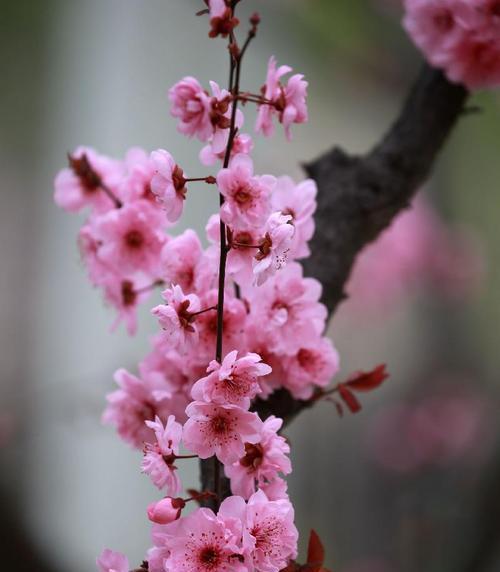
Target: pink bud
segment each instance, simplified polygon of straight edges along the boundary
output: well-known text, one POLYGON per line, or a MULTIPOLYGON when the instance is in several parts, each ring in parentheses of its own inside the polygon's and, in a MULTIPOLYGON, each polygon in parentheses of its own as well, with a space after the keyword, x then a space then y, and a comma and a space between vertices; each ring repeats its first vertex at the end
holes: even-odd
POLYGON ((149 519, 151 521, 158 524, 168 524, 176 520, 180 517, 181 512, 185 505, 185 502, 180 498, 166 497, 157 502, 154 502, 149 505, 147 510, 149 519))

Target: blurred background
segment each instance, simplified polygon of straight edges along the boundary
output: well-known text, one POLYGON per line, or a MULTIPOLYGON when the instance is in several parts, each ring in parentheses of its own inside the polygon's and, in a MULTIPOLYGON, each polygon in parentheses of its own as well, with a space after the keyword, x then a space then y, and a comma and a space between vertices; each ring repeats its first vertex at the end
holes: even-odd
MULTIPOLYGON (((226 83, 225 45, 207 38, 207 20, 193 16, 203 5, 199 0, 0 0, 1 123, 0 154, 2 200, 0 210, 0 474, 2 570, 57 572, 95 570, 95 557, 105 546, 125 552, 138 566, 150 542, 145 507, 155 496, 150 480, 139 473, 140 455, 119 441, 111 428, 99 424, 105 395, 113 386, 112 373, 119 365, 132 369, 146 351, 148 337, 157 326, 144 307, 139 336, 130 339, 123 330, 109 334, 114 315, 88 283, 77 251, 76 236, 83 219, 61 213, 52 202, 54 174, 66 164, 66 153, 81 143, 120 158, 130 146, 167 147, 187 170, 196 171, 199 144, 179 136, 168 110, 167 89, 185 74, 226 83)), ((330 330, 343 360, 341 377, 386 361, 392 377, 377 393, 364 396, 362 412, 339 419, 329 403, 303 414, 286 432, 292 443, 294 472, 288 481, 304 543, 310 528, 316 528, 327 545, 328 565, 338 572, 491 572, 500 569, 500 469, 498 324, 500 320, 500 198, 500 95, 486 92, 472 99, 481 111, 462 117, 417 208, 380 244, 364 254, 352 282, 351 296, 335 317, 330 330)), ((305 73, 310 83, 310 123, 295 130, 294 142, 287 144, 281 134, 271 143, 259 140, 254 154, 258 172, 303 176, 299 165, 337 144, 353 152, 367 150, 391 123, 422 61, 400 26, 401 10, 399 0, 244 0, 240 13, 260 12, 264 21, 244 63, 243 88, 255 90, 263 83, 269 54, 305 73)), ((216 205, 208 196, 189 203, 181 224, 201 230, 216 205)), ((186 485, 197 485, 197 466, 183 472, 186 485)))

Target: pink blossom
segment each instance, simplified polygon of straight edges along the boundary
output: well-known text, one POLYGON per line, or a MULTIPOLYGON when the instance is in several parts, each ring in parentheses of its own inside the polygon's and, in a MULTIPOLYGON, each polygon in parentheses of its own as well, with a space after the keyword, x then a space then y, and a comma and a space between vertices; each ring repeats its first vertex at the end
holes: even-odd
POLYGON ((123 168, 120 163, 97 153, 93 149, 86 147, 78 147, 69 157, 70 166, 60 171, 56 177, 54 184, 55 188, 54 199, 58 206, 69 212, 77 212, 86 207, 91 207, 94 212, 102 213, 117 206, 103 189, 105 185, 117 198, 119 193, 119 184, 123 175, 123 168))
POLYGON ((246 532, 244 544, 250 561, 259 572, 277 572, 285 568, 297 554, 298 532, 294 524, 294 510, 289 500, 285 499, 270 501, 261 489, 249 498, 246 513, 246 532))
POLYGON ((149 475, 154 485, 158 487, 160 490, 166 487, 168 495, 175 495, 179 494, 181 487, 180 480, 177 473, 177 467, 174 465, 175 459, 179 454, 179 446, 182 434, 182 426, 176 422, 174 416, 170 414, 165 428, 160 418, 156 417, 154 421, 146 421, 146 425, 155 432, 156 443, 147 443, 144 450, 145 454, 141 466, 143 472, 149 475))
POLYGON ((231 481, 231 489, 233 493, 247 499, 255 492, 256 485, 260 487, 278 478, 278 473, 288 474, 292 471, 290 461, 288 457, 290 450, 289 446, 284 438, 277 434, 283 424, 283 420, 271 415, 263 424, 260 442, 253 444, 245 443, 245 455, 232 465, 225 467, 225 472, 231 481))
MULTIPOLYGON (((268 101, 273 102, 281 96, 282 90, 280 78, 292 71, 291 66, 283 65, 277 68, 276 58, 273 55, 269 60, 268 65, 267 76, 263 91, 263 95, 268 101)), ((274 105, 261 105, 258 110, 258 114, 256 126, 256 131, 261 132, 266 136, 271 136, 274 132, 274 128, 273 117, 278 113, 274 105)))
POLYGON ((171 103, 171 112, 172 116, 179 119, 178 130, 182 133, 191 137, 195 136, 202 141, 207 141, 213 135, 213 127, 210 119, 211 101, 210 95, 207 93, 196 79, 192 77, 186 77, 174 85, 169 91, 169 99, 171 103))
MULTIPOLYGON (((213 141, 201 149, 199 156, 200 161, 203 165, 210 166, 215 165, 219 161, 223 161, 225 157, 225 152, 229 135, 229 130, 226 130, 222 140, 213 141)), ((233 141, 231 152, 231 157, 241 154, 249 155, 253 149, 254 145, 251 136, 245 133, 237 134, 233 141)))
MULTIPOLYGON (((223 320, 223 353, 225 353, 230 349, 240 349, 244 341, 244 331, 247 312, 243 302, 228 293, 224 301, 223 320)), ((213 310, 200 314, 196 319, 196 324, 199 336, 197 351, 200 358, 205 360, 205 365, 213 355, 214 349, 216 345, 217 335, 217 311, 213 310)), ((201 304, 203 308, 210 308, 216 306, 218 301, 218 290, 211 290, 201 297, 201 304)))
POLYGON ((103 423, 113 425, 122 439, 134 447, 139 448, 146 442, 150 443, 154 442, 155 438, 153 431, 145 425, 145 421, 152 420, 158 416, 161 420, 166 417, 165 413, 168 409, 168 399, 170 395, 155 379, 147 378, 141 380, 124 369, 120 369, 115 372, 114 379, 121 388, 107 395, 108 404, 102 416, 103 423))
POLYGON ((163 218, 160 212, 152 206, 149 201, 138 200, 119 209, 111 210, 95 219, 93 223, 93 231, 95 239, 100 243, 97 253, 100 260, 110 268, 122 274, 140 271, 146 272, 152 276, 157 277, 159 272, 159 259, 162 248, 167 239, 163 229, 163 218))
POLYGON ((196 267, 202 255, 202 247, 199 239, 195 231, 191 229, 187 229, 184 233, 170 240, 164 247, 161 254, 162 266, 162 275, 167 284, 177 284, 186 292, 193 291, 195 278, 196 267))
POLYGON ((266 83, 263 90, 263 96, 271 103, 266 103, 259 106, 256 130, 267 136, 273 135, 274 130, 273 117, 278 114, 279 121, 283 124, 287 138, 291 140, 291 124, 298 124, 307 122, 308 114, 306 101, 308 83, 303 79, 304 75, 298 74, 293 75, 284 87, 280 82, 280 78, 293 70, 288 66, 281 66, 276 69, 276 59, 272 56, 269 61, 266 83))
POLYGON ((109 549, 105 549, 97 559, 96 562, 99 572, 129 572, 129 563, 127 557, 121 553, 113 551, 109 549))
POLYGON ((151 294, 151 279, 143 275, 136 278, 122 278, 120 275, 108 273, 101 277, 101 285, 104 289, 104 297, 105 301, 117 310, 118 314, 111 328, 113 332, 123 320, 129 335, 134 335, 137 330, 137 312, 139 305, 145 301, 151 294))
POLYGON ((275 478, 269 481, 261 482, 259 486, 260 490, 262 490, 270 501, 278 500, 283 499, 289 499, 288 492, 287 493, 288 487, 287 482, 283 479, 279 477, 275 477, 275 478))
MULTIPOLYGON (((251 247, 257 245, 262 237, 258 229, 250 228, 230 231, 230 239, 231 247, 227 255, 227 260, 226 271, 240 286, 249 286, 253 280, 253 268, 255 249, 251 247)), ((220 246, 220 215, 212 215, 209 220, 206 227, 207 238, 212 242, 218 246, 218 253, 220 246)))
POLYGON ((294 226, 291 223, 292 217, 289 215, 284 215, 280 212, 274 212, 269 218, 264 228, 265 234, 254 260, 253 272, 255 276, 255 282, 257 286, 261 286, 266 280, 280 270, 286 265, 295 230, 294 226))
POLYGON ((284 385, 292 394, 296 399, 307 399, 311 397, 314 387, 326 387, 330 382, 339 369, 339 358, 338 353, 333 344, 328 338, 324 337, 306 341, 308 342, 294 355, 287 358, 285 367, 286 371, 286 375, 284 379, 284 385))
POLYGON ((122 181, 120 194, 126 202, 142 199, 149 201, 158 208, 159 204, 151 189, 151 180, 155 172, 155 168, 149 153, 139 147, 135 147, 128 150, 125 157, 126 175, 122 181))
POLYGON ((233 15, 233 11, 225 0, 205 0, 205 1, 209 8, 211 29, 209 33, 209 37, 214 38, 220 35, 221 37, 226 38, 239 23, 239 20, 233 15))
POLYGON ((176 163, 170 153, 162 149, 151 152, 151 160, 154 166, 154 174, 151 180, 151 189, 165 210, 167 219, 172 223, 176 222, 181 216, 187 191, 186 182, 183 171, 176 163))
POLYGON ((169 524, 179 519, 182 510, 185 506, 186 503, 180 498, 165 497, 159 501, 151 503, 148 507, 147 511, 149 520, 160 525, 164 525, 169 524))
POLYGON ((120 277, 113 273, 106 263, 99 258, 98 253, 100 245, 100 241, 96 238, 92 224, 88 223, 81 227, 78 236, 78 244, 81 257, 87 270, 90 281, 95 285, 99 285, 114 277, 116 282, 120 277))
POLYGON ((183 439, 185 446, 203 459, 216 455, 219 460, 225 464, 232 464, 245 454, 244 443, 257 443, 260 437, 262 422, 255 413, 251 413, 233 405, 219 405, 195 401, 187 407, 186 412, 189 418, 184 426, 183 439))
POLYGON ((316 184, 312 179, 308 179, 296 184, 291 177, 284 176, 277 179, 277 184, 272 196, 272 205, 273 209, 291 217, 291 222, 295 229, 289 256, 294 259, 307 258, 310 254, 308 243, 314 233, 315 225, 313 216, 316 210, 317 205, 316 200, 317 188, 316 184))
POLYGON ((235 350, 228 353, 221 364, 214 360, 210 364, 207 370, 209 375, 197 381, 192 388, 192 396, 194 400, 237 405, 245 409, 249 408, 250 400, 261 391, 258 381, 259 377, 269 374, 272 370, 268 365, 262 362, 260 356, 256 354, 249 353, 237 359, 238 352, 235 350))
MULTIPOLYGON (((213 135, 210 145, 214 154, 225 156, 230 131, 229 128, 231 123, 233 103, 232 102, 232 97, 229 91, 220 87, 216 82, 212 81, 210 83, 213 96, 211 117, 214 129, 213 135)), ((241 110, 237 108, 235 118, 235 129, 240 130, 244 123, 244 116, 241 110)), ((236 149, 232 149, 233 156, 236 149)))
POLYGON ((169 551, 169 556, 165 562, 165 572, 247 572, 247 568, 243 564, 239 556, 241 552, 241 521, 238 526, 237 519, 232 518, 230 523, 216 516, 210 509, 201 508, 178 521, 175 535, 168 536, 167 543, 169 551))
POLYGON ((154 524, 152 528, 152 535, 153 547, 149 549, 147 554, 148 572, 166 572, 166 561, 170 555, 170 549, 169 547, 172 540, 177 534, 183 519, 178 519, 173 522, 166 525, 154 524))
POLYGON ((442 69, 451 81, 462 83, 470 89, 493 87, 500 85, 500 8, 497 0, 477 0, 473 3, 462 0, 405 0, 406 14, 404 20, 404 25, 414 42, 422 51, 431 64, 442 69))
POLYGON ((195 315, 200 309, 200 302, 198 297, 194 294, 185 295, 179 285, 174 286, 162 292, 162 296, 167 303, 157 306, 150 311, 155 316, 156 316, 167 340, 172 348, 183 347, 187 344, 194 343, 198 340, 198 332, 195 315))
POLYGON ((304 278, 302 268, 298 263, 291 263, 284 269, 253 293, 248 293, 251 297, 252 319, 267 331, 270 343, 269 350, 290 355, 295 354, 301 347, 304 340, 315 339, 323 332, 327 315, 326 308, 318 302, 321 295, 321 285, 317 280, 310 278, 304 278))
POLYGON ((266 220, 270 211, 270 196, 276 181, 274 177, 267 175, 257 177, 253 175, 253 163, 249 156, 240 154, 234 157, 229 167, 220 171, 217 176, 217 184, 225 200, 221 210, 221 219, 235 229, 262 225, 266 220))

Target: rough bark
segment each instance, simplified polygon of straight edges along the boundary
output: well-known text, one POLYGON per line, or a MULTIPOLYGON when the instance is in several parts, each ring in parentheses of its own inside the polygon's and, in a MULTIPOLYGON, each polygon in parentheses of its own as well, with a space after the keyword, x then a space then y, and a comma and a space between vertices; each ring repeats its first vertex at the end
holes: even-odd
MULTIPOLYGON (((366 155, 354 156, 337 147, 305 166, 306 173, 318 183, 318 207, 316 215, 316 232, 311 244, 312 255, 304 263, 305 274, 319 280, 323 287, 322 302, 327 306, 330 318, 340 302, 346 297, 345 287, 356 257, 365 246, 374 240, 409 203, 421 184, 428 178, 439 152, 464 109, 468 94, 464 87, 449 82, 442 73, 425 65, 412 88, 399 116, 379 143, 366 155)), ((286 425, 311 403, 294 399, 287 390, 276 391, 267 401, 257 400, 253 409, 264 419, 272 414, 283 418, 286 425)), ((211 485, 213 480, 213 463, 209 461, 201 464, 203 485, 211 485)), ((229 489, 226 478, 222 489, 229 489)))

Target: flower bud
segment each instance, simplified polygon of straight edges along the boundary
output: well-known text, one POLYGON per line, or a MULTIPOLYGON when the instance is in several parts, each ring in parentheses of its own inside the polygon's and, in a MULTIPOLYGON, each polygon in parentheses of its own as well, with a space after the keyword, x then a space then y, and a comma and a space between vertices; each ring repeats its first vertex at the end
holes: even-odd
POLYGON ((158 524, 168 524, 178 519, 185 504, 184 500, 180 498, 165 497, 159 501, 151 503, 148 507, 147 511, 149 520, 158 524))

